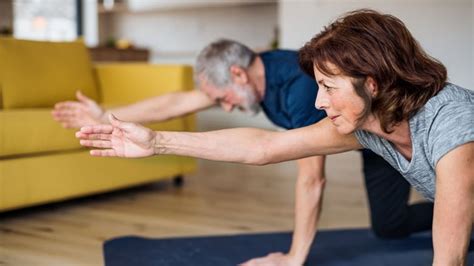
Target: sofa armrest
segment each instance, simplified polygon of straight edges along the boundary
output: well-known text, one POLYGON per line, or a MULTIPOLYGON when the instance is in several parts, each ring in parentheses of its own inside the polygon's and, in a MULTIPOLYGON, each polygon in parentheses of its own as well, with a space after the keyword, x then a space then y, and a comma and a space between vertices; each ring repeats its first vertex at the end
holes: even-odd
POLYGON ((96 73, 102 100, 101 103, 107 106, 128 104, 151 97, 171 92, 193 90, 193 80, 192 67, 185 65, 164 65, 142 64, 128 64, 120 63, 118 64, 100 64, 95 66, 96 73))

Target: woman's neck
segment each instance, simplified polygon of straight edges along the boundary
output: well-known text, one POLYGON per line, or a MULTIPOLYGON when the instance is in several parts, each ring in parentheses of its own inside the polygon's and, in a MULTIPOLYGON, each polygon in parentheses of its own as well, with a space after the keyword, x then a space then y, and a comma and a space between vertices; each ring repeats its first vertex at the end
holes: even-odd
POLYGON ((412 156, 412 141, 410 131, 409 124, 407 120, 405 120, 396 125, 391 128, 392 132, 388 133, 384 132, 381 127, 380 120, 372 116, 370 116, 367 120, 362 127, 362 129, 370 132, 378 136, 383 138, 392 143, 397 150, 399 152, 408 160, 410 161, 412 156))

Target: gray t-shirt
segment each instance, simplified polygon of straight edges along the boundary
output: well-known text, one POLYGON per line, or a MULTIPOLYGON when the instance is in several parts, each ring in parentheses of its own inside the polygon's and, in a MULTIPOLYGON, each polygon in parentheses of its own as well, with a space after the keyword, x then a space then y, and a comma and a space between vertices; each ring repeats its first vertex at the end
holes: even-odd
POLYGON ((363 147, 370 149, 382 157, 403 175, 412 186, 429 200, 433 201, 435 196, 435 182, 436 178, 435 171, 436 165, 441 158, 450 151, 463 144, 474 141, 474 92, 448 83, 438 94, 430 99, 409 121, 409 126, 411 134, 412 146, 412 157, 411 161, 406 160, 401 153, 399 153, 389 141, 369 132, 362 130, 355 131, 355 135, 363 147))

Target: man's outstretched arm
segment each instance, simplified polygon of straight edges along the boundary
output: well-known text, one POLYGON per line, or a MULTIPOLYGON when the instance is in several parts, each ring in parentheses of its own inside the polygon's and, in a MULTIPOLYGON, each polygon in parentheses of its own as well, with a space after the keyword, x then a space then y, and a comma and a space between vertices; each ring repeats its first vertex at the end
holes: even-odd
POLYGON ((108 123, 108 115, 112 113, 124 120, 142 124, 164 121, 208 108, 215 105, 214 101, 200 90, 195 90, 186 92, 175 92, 162 95, 143 100, 132 104, 105 110, 101 107, 93 100, 78 92, 76 96, 79 101, 69 101, 57 103, 52 113, 54 119, 60 123, 66 128, 78 128, 89 125, 94 125, 108 123))

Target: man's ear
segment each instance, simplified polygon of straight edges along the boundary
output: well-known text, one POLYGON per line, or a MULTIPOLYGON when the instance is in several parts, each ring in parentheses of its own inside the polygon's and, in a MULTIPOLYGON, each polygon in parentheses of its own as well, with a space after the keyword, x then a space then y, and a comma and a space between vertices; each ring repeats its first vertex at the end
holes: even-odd
POLYGON ((230 68, 231 77, 234 84, 235 83, 241 85, 246 84, 248 81, 248 76, 245 70, 242 68, 238 66, 234 65, 233 64, 230 68))
POLYGON ((366 80, 366 87, 368 90, 371 96, 373 97, 377 96, 378 92, 378 85, 374 78, 373 78, 369 76, 366 80))

